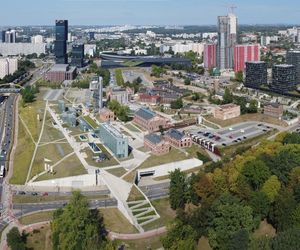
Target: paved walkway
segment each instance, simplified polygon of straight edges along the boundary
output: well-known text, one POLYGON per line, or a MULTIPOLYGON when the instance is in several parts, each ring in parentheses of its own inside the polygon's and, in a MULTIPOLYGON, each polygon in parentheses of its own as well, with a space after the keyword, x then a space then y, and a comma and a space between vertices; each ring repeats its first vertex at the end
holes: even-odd
POLYGON ((115 239, 124 240, 136 240, 149 238, 153 237, 158 236, 167 232, 167 231, 166 227, 162 227, 160 228, 145 232, 136 234, 124 234, 112 232, 109 233, 109 238, 113 240, 115 239))

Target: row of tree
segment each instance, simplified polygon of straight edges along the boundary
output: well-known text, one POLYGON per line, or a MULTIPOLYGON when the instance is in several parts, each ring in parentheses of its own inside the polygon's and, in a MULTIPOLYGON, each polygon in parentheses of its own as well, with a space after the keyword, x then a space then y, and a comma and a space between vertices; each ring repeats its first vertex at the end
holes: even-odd
POLYGON ((112 100, 108 102, 108 108, 112 111, 113 111, 120 121, 127 122, 131 120, 130 114, 130 110, 128 106, 122 105, 116 100, 112 100))

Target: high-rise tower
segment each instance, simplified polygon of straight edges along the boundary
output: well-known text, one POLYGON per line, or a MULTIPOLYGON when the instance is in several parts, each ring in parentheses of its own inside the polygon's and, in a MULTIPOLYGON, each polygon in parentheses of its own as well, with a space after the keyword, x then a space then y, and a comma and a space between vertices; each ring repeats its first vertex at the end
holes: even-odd
POLYGON ((55 51, 56 63, 59 64, 67 64, 68 62, 67 49, 68 29, 68 21, 66 20, 56 20, 55 33, 56 37, 55 44, 55 51))

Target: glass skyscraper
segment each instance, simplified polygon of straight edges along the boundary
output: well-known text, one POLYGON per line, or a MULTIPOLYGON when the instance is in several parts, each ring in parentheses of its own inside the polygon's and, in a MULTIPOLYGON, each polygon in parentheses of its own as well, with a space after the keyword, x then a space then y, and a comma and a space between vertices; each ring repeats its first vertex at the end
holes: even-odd
POLYGON ((55 32, 56 36, 55 45, 55 51, 56 63, 59 64, 67 64, 68 62, 67 49, 68 29, 68 20, 56 20, 55 32))

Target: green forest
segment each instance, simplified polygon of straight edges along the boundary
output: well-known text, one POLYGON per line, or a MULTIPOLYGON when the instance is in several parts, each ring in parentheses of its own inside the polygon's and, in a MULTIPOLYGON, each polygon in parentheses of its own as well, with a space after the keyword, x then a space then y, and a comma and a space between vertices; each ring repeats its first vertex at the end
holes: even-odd
POLYGON ((210 171, 203 171, 188 177, 184 173, 177 170, 171 173, 170 194, 170 206, 176 211, 177 217, 168 227, 168 234, 162 238, 162 243, 165 249, 197 249, 198 240, 204 237, 208 240, 211 248, 224 250, 239 249, 262 249, 267 250, 300 249, 300 135, 296 133, 284 133, 277 136, 276 141, 264 141, 259 145, 238 156, 225 162, 215 163, 209 167, 210 171), (275 233, 261 236, 257 233, 262 222, 266 223, 275 233))

